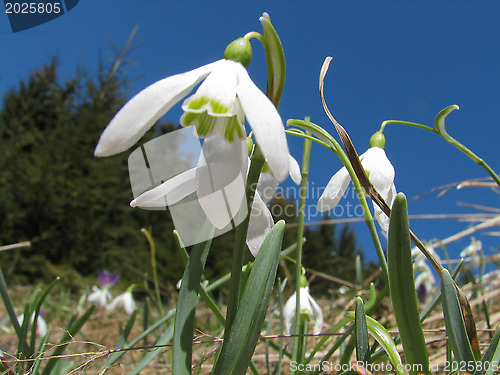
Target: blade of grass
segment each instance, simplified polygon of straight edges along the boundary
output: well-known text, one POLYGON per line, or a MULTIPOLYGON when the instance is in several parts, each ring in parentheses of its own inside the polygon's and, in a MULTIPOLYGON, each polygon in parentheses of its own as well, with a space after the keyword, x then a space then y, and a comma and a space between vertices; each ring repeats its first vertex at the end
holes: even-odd
POLYGON ((369 343, 369 339, 363 300, 361 297, 357 297, 356 300, 355 325, 356 339, 356 355, 358 363, 362 363, 365 368, 370 362, 370 356, 371 356, 369 343))
POLYGON ((448 271, 445 268, 442 272, 441 283, 442 304, 445 321, 446 329, 451 347, 457 361, 465 364, 475 363, 475 359, 467 333, 455 285, 448 271))
POLYGON ((407 203, 404 193, 399 193, 394 202, 391 213, 388 240, 388 262, 390 295, 396 321, 404 351, 406 361, 410 368, 409 374, 413 375, 419 373, 430 374, 428 354, 418 310, 413 271, 407 203))
POLYGON ((192 254, 187 263, 182 280, 179 295, 174 326, 173 353, 173 361, 172 370, 174 374, 179 375, 185 374, 190 375, 192 364, 192 347, 196 306, 198 302, 198 293, 205 264, 210 248, 214 227, 207 222, 206 226, 201 230, 210 233, 203 238, 210 238, 209 240, 195 244, 192 250, 192 254))
POLYGON ((228 374, 237 375, 246 373, 251 358, 254 352, 267 311, 275 280, 281 246, 285 225, 284 221, 279 221, 271 230, 264 241, 256 258, 249 276, 246 287, 242 295, 229 335, 225 336, 223 346, 212 373, 217 374, 228 374))

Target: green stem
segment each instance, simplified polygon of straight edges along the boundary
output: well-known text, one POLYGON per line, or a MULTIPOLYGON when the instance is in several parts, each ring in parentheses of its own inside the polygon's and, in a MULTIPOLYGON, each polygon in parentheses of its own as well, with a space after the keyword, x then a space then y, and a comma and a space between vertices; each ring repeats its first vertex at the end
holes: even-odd
MULTIPOLYGON (((299 352, 299 348, 304 349, 302 345, 300 345, 300 336, 298 336, 301 331, 300 306, 300 293, 301 285, 302 263, 303 231, 305 215, 305 205, 307 193, 307 183, 309 172, 309 166, 312 140, 306 138, 304 141, 303 157, 302 162, 302 177, 300 191, 300 199, 298 215, 297 240, 296 245, 295 285, 296 295, 295 327, 294 331, 296 335, 294 338, 294 344, 293 348, 292 361, 296 361, 303 356, 299 352)), ((310 132, 306 132, 306 136, 310 136, 310 132)), ((291 374, 295 374, 294 370, 291 374)))
POLYGON ((454 138, 448 135, 448 137, 443 137, 447 142, 453 145, 465 154, 471 159, 487 171, 487 173, 491 176, 498 186, 500 186, 500 178, 490 166, 481 158, 469 149, 454 138))
POLYGON ((434 128, 421 124, 412 122, 397 120, 387 120, 383 122, 382 122, 380 130, 380 132, 383 132, 387 124, 397 124, 410 126, 420 128, 439 134, 439 132, 434 128))
POLYGON ((262 43, 264 43, 264 36, 258 32, 252 31, 253 32, 248 32, 243 38, 249 41, 250 39, 254 38, 258 39, 262 43))
POLYGON ((385 120, 381 125, 380 131, 383 132, 387 124, 398 124, 411 126, 421 128, 432 132, 440 135, 449 143, 453 145, 465 154, 484 169, 485 169, 497 184, 500 187, 500 178, 490 166, 481 158, 464 145, 448 134, 442 134, 436 129, 422 124, 405 121, 395 120, 385 120))
POLYGON ((144 235, 149 243, 151 255, 151 261, 153 276, 154 287, 155 293, 156 303, 159 316, 163 316, 163 309, 159 286, 157 271, 156 260, 156 248, 154 240, 153 240, 151 231, 150 231, 142 227, 141 231, 144 235))
POLYGON ((233 252, 231 274, 231 279, 227 309, 225 337, 229 337, 231 326, 235 316, 239 299, 241 279, 244 254, 246 247, 246 240, 251 212, 253 202, 257 184, 261 171, 265 161, 257 144, 256 143, 248 174, 245 193, 246 194, 248 214, 244 220, 240 223, 236 229, 233 252))

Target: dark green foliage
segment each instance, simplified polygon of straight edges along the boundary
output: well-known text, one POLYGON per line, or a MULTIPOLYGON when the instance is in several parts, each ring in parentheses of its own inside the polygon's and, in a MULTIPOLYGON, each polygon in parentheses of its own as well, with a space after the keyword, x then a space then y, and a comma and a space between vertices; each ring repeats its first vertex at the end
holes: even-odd
POLYGON ((34 72, 17 89, 13 89, 4 97, 0 120, 0 245, 29 240, 32 248, 0 253, 0 259, 9 278, 15 277, 20 281, 29 282, 37 279, 50 280, 59 275, 63 276, 63 283, 77 283, 78 275, 95 275, 98 269, 104 268, 120 273, 127 282, 141 280, 144 273, 150 272, 149 247, 140 231, 142 227, 152 226, 158 245, 158 263, 167 267, 159 269, 163 281, 173 281, 181 276, 182 271, 171 233, 173 226, 166 211, 146 211, 130 208, 128 204, 132 198, 128 174, 127 160, 129 152, 107 158, 94 158, 93 153, 101 132, 124 102, 120 88, 125 83, 116 78, 111 80, 93 79, 87 74, 79 73, 65 82, 58 79, 58 64, 54 61, 34 72))

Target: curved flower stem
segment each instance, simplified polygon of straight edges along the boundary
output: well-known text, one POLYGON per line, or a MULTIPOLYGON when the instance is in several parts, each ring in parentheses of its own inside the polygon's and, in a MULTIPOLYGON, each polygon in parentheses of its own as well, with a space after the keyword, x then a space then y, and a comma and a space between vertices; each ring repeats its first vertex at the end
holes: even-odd
POLYGON ((159 286, 156 261, 156 248, 154 240, 152 236, 151 230, 146 229, 142 227, 141 231, 146 238, 148 242, 150 247, 151 259, 151 263, 153 275, 154 288, 155 292, 156 306, 159 314, 163 317, 163 306, 159 286))
POLYGON ((263 35, 257 32, 253 31, 252 32, 248 32, 243 38, 249 41, 250 39, 255 38, 257 39, 263 43, 264 37, 263 35))
MULTIPOLYGON (((301 338, 300 333, 302 332, 300 314, 300 294, 301 286, 302 264, 303 227, 305 218, 305 205, 307 194, 307 184, 309 172, 309 165, 312 140, 307 138, 304 141, 302 164, 302 177, 300 189, 300 197, 298 215, 298 220, 295 265, 295 282, 296 298, 295 321, 295 325, 294 330, 295 334, 292 357, 292 361, 296 361, 303 357, 304 345, 301 345, 301 338)), ((310 136, 310 132, 306 132, 305 136, 310 136)), ((293 370, 290 374, 296 374, 293 370)), ((309 121, 307 117, 305 121, 309 121)))
POLYGON ((244 254, 246 247, 246 239, 253 202, 258 180, 265 161, 263 156, 257 144, 256 143, 247 178, 245 191, 246 195, 248 213, 245 219, 237 226, 235 234, 235 239, 233 251, 230 286, 227 309, 225 337, 228 337, 237 308, 239 300, 242 270, 244 254))
POLYGON ((439 132, 435 129, 431 127, 421 124, 412 122, 397 120, 387 120, 383 122, 382 122, 380 130, 380 132, 383 132, 387 124, 397 124, 410 126, 420 128, 439 134, 439 132))
POLYGON ((442 136, 446 141, 454 146, 465 154, 476 163, 486 170, 489 175, 491 176, 498 186, 500 186, 500 178, 490 166, 481 158, 464 145, 448 134, 445 135, 440 133, 437 129, 421 124, 406 121, 394 120, 387 120, 382 122, 380 130, 382 133, 387 124, 397 124, 411 126, 416 127, 433 132, 442 136))
POLYGON ((458 141, 454 138, 448 135, 448 137, 443 137, 447 142, 453 145, 465 154, 484 169, 485 169, 497 184, 500 187, 500 178, 490 166, 481 158, 464 145, 458 141))

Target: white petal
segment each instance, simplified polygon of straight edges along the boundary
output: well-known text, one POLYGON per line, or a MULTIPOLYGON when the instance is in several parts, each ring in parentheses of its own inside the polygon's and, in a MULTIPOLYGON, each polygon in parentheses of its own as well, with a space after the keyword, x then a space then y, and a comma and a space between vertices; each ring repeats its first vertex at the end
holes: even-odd
POLYGON ((215 62, 187 72, 168 77, 154 83, 143 90, 136 95, 116 114, 102 134, 95 151, 95 156, 108 156, 122 152, 129 148, 139 140, 155 122, 159 120, 167 111, 184 97, 203 79, 224 60, 220 60, 215 62))
POLYGON ((257 188, 257 191, 264 202, 267 203, 272 200, 275 196, 278 187, 278 183, 270 173, 262 173, 259 177, 257 188))
POLYGON ((185 100, 182 106, 183 110, 197 113, 206 112, 212 116, 234 116, 239 108, 236 104, 237 100, 236 96, 237 78, 238 80, 237 69, 238 63, 224 59, 207 77, 197 90, 195 94, 185 100), (189 104, 193 99, 202 98, 211 99, 199 108, 193 109, 189 108, 189 104), (221 104, 230 111, 226 113, 221 113, 218 109, 213 107, 214 104, 221 104))
POLYGON ((256 256, 265 238, 273 226, 274 222, 271 213, 256 191, 253 203, 252 208, 246 242, 253 256, 256 256))
POLYGON ((378 147, 372 147, 365 152, 364 157, 362 161, 362 165, 365 171, 369 172, 369 179, 370 181, 381 196, 385 199, 388 195, 394 181, 395 172, 393 167, 386 155, 384 150, 378 147))
POLYGON ((177 203, 179 201, 195 191, 196 187, 196 168, 192 168, 175 176, 158 186, 141 194, 129 204, 133 207, 163 207, 177 203))
POLYGON ((347 170, 344 166, 333 176, 327 185, 317 204, 318 209, 320 212, 324 212, 334 208, 338 203, 342 197, 346 190, 351 180, 347 170))
POLYGON ((313 313, 314 321, 314 325, 313 332, 314 334, 318 334, 321 332, 323 324, 323 314, 321 309, 317 302, 315 301, 311 295, 309 295, 309 301, 311 305, 313 313))
POLYGON ((218 133, 206 139, 203 144, 199 162, 196 171, 196 189, 200 205, 210 221, 216 228, 221 229, 228 225, 238 212, 245 197, 245 186, 248 158, 247 154, 248 148, 246 139, 230 143, 225 141, 218 133))
POLYGON ((37 322, 37 335, 40 337, 44 337, 46 334, 48 330, 47 325, 43 317, 39 316, 38 315, 37 322))
POLYGON ((289 172, 289 152, 283 124, 281 118, 274 105, 259 89, 250 78, 245 68, 240 65, 238 71, 239 83, 237 89, 237 94, 246 116, 248 122, 255 134, 256 140, 276 180, 280 182, 286 178, 289 172))
POLYGON ((302 179, 302 175, 300 167, 298 163, 295 158, 293 158, 290 154, 289 159, 289 163, 290 161, 289 168, 289 172, 290 176, 294 182, 298 185, 300 184, 302 179))
POLYGON ((283 311, 284 318, 285 324, 285 328, 286 334, 288 334, 289 335, 291 331, 291 327, 295 317, 296 305, 296 293, 292 293, 294 294, 289 298, 285 304, 283 311))

